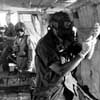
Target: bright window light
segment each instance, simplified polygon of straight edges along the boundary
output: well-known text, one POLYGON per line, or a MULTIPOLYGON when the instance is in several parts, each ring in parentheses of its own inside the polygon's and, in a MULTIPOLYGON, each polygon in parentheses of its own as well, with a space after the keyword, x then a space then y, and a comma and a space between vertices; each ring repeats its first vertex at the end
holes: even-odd
POLYGON ((0 12, 0 26, 2 26, 7 25, 6 20, 6 16, 7 12, 0 12))
POLYGON ((73 3, 78 1, 76 0, 67 0, 64 2, 68 2, 73 3))
POLYGON ((11 14, 11 24, 12 22, 14 26, 18 21, 18 13, 13 13, 15 14, 11 14))

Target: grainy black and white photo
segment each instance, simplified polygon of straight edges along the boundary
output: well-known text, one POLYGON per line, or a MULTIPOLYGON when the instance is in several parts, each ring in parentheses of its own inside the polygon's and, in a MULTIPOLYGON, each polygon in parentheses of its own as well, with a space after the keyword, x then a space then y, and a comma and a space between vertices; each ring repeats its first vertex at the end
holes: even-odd
POLYGON ((100 100, 100 0, 0 0, 0 100, 100 100))

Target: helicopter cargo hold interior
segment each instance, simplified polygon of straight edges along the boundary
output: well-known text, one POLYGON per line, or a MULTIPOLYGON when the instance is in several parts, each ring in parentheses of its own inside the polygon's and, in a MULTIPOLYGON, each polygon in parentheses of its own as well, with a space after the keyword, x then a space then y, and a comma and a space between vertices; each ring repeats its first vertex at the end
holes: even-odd
MULTIPOLYGON (((34 72, 32 73, 20 72, 16 74, 14 71, 16 65, 14 60, 12 56, 8 54, 7 53, 6 58, 9 58, 10 60, 8 64, 9 68, 9 71, 3 71, 1 56, 3 55, 3 50, 5 49, 6 45, 10 45, 12 43, 13 39, 5 39, 5 37, 2 31, 4 28, 8 27, 9 23, 11 23, 14 25, 19 21, 23 22, 26 26, 28 31, 28 34, 31 34, 31 39, 33 43, 34 49, 33 53, 33 57, 35 57, 35 48, 39 39, 45 35, 47 31, 48 21, 48 16, 58 11, 64 11, 69 13, 70 17, 73 21, 78 30, 80 41, 84 40, 89 36, 95 22, 100 22, 100 0, 0 0, 0 100, 32 100, 32 91, 34 90, 36 73, 35 64, 33 64, 34 66, 34 72)), ((88 87, 88 91, 95 97, 99 100, 100 100, 100 43, 99 39, 96 45, 95 50, 92 59, 88 60, 84 60, 84 61, 80 63, 80 67, 77 68, 76 74, 78 81, 81 85, 88 87)), ((10 30, 13 32, 13 25, 9 26, 10 30)), ((84 97, 80 100, 91 100, 84 97)), ((75 100, 79 100, 77 97, 75 100)))

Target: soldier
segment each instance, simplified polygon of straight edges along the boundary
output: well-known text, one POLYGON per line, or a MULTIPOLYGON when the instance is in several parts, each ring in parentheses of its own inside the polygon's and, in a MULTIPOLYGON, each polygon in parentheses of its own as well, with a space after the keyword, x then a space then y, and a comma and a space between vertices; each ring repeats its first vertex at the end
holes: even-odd
POLYGON ((16 39, 15 38, 13 49, 16 55, 16 62, 19 70, 22 71, 27 71, 32 72, 33 70, 33 63, 34 61, 33 56, 32 52, 33 54, 33 48, 34 50, 32 42, 30 38, 30 35, 25 33, 28 31, 26 31, 26 27, 24 23, 20 22, 18 22, 15 26, 15 30, 17 34, 16 39))
POLYGON ((77 83, 71 74, 72 72, 80 63, 88 54, 91 50, 92 46, 90 45, 93 44, 89 41, 82 43, 82 45, 79 45, 77 37, 77 34, 74 29, 76 29, 75 28, 68 14, 64 12, 60 11, 62 12, 57 12, 51 15, 49 22, 48 31, 46 35, 40 39, 37 45, 36 50, 35 63, 37 74, 36 88, 35 89, 33 93, 33 100, 72 100, 74 96, 75 92, 74 89, 76 89, 72 86, 75 86, 77 83))

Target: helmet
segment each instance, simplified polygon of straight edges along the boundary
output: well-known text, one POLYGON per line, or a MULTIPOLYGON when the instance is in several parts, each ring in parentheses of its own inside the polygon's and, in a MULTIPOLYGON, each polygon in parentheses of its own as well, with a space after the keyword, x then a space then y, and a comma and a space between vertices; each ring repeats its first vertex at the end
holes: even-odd
POLYGON ((24 31, 25 29, 26 28, 24 23, 20 22, 18 22, 15 26, 15 30, 16 32, 20 31, 24 31))
POLYGON ((72 29, 73 29, 73 24, 70 18, 68 13, 61 11, 59 12, 57 12, 51 15, 49 22, 49 26, 50 26, 52 30, 54 28, 56 31, 57 32, 56 35, 57 36, 64 40, 66 40, 66 39, 70 41, 73 41, 74 37, 74 33, 72 29))
POLYGON ((70 24, 71 26, 71 21, 69 15, 67 13, 60 11, 61 12, 57 12, 51 15, 50 20, 49 18, 49 23, 51 27, 56 28, 63 27, 66 26, 64 27, 69 28, 70 24), (65 24, 64 26, 64 22, 66 22, 65 24))

